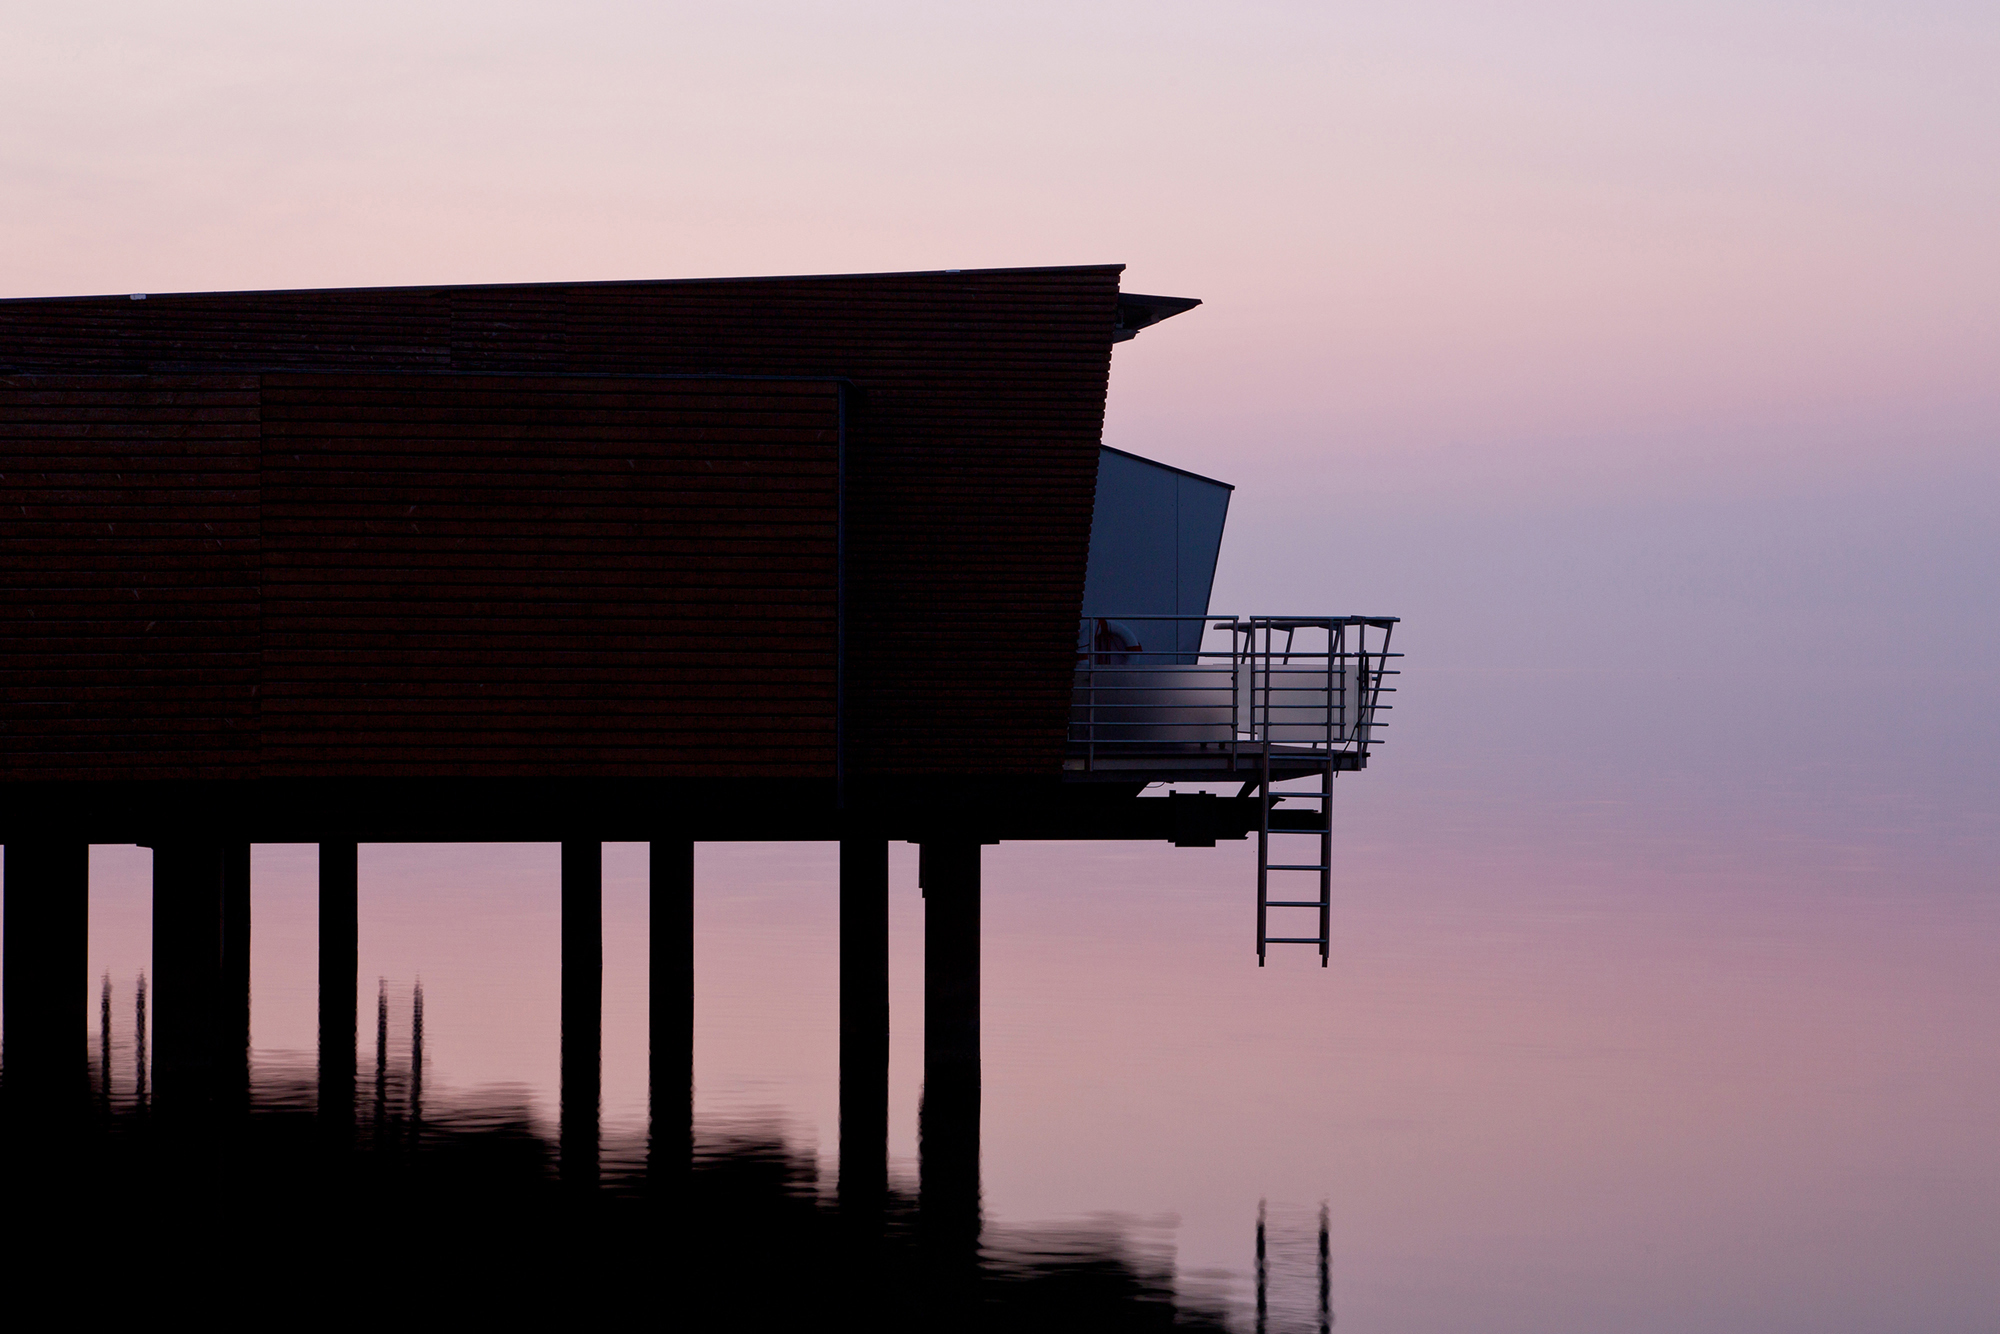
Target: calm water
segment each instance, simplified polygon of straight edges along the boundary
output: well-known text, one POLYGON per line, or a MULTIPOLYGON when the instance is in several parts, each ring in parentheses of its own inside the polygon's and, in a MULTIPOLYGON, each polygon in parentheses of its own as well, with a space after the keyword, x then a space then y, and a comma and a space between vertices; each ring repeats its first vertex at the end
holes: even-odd
MULTIPOLYGON (((1005 1273, 1112 1273, 1144 1311, 1252 1327, 1258 1218, 1265 1216, 1268 1329, 1314 1328, 1321 1210, 1338 1327, 1369 1330, 1976 1330, 2000 1327, 2000 938, 1990 787, 1946 747, 1930 763, 1842 764, 1837 739, 1800 738, 1773 704, 1764 736, 1739 726, 1727 765, 1675 726, 1650 726, 1643 758, 1618 713, 1660 696, 1645 676, 1566 683, 1574 715, 1566 748, 1524 753, 1528 737, 1453 725, 1519 682, 1439 676, 1422 685, 1429 718, 1340 791, 1346 840, 1332 969, 1301 949, 1257 970, 1250 945, 1254 849, 1011 843, 985 852, 984 1206, 989 1260, 1005 1273)), ((552 845, 366 846, 361 860, 363 1142, 450 1146, 473 1181, 545 1182, 553 1155, 559 1057, 557 851, 552 845), (409 1137, 413 1001, 423 995, 422 1134, 409 1137), (387 1016, 382 1099, 373 1084, 377 979, 387 1016)), ((836 855, 832 845, 699 846, 697 1113, 709 1208, 779 1268, 822 1262, 837 1166, 836 855)), ((254 858, 254 1053, 271 1115, 308 1099, 315 1026, 314 849, 260 844, 254 858)), ((611 1190, 641 1163, 645 1117, 645 855, 643 845, 606 845, 604 1119, 611 1190)), ((913 846, 892 847, 892 1180, 913 1199, 922 1033, 922 917, 913 846)), ((113 979, 113 1094, 130 1097, 132 981, 148 965, 149 852, 93 848, 92 969, 113 979)))

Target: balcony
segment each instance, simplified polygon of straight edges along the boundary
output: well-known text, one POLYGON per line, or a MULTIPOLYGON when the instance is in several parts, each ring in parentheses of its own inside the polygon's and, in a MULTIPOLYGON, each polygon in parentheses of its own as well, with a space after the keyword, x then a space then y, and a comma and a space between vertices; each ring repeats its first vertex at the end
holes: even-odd
POLYGON ((1129 615, 1086 618, 1081 624, 1064 776, 1070 780, 1270 783, 1365 767, 1371 748, 1380 744, 1395 670, 1389 645, 1397 617, 1129 615))

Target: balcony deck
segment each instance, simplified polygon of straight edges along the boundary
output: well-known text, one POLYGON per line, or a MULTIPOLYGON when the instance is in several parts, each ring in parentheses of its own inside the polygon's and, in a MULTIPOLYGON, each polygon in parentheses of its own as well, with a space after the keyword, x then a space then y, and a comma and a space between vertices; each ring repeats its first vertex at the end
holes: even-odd
MULTIPOLYGON (((1261 741, 1239 740, 1228 742, 1163 742, 1094 749, 1072 740, 1063 764, 1065 781, 1147 782, 1215 782, 1263 780, 1267 749, 1261 741)), ((1306 746, 1272 745, 1268 757, 1271 781, 1278 783, 1323 772, 1330 752, 1337 772, 1357 771, 1366 767, 1368 755, 1361 749, 1326 751, 1306 746)))
POLYGON ((1389 641, 1397 617, 1219 616, 1092 617, 1081 626, 1064 776, 1067 781, 1133 782, 1281 782, 1313 775, 1364 769, 1391 707, 1381 696, 1394 692, 1389 641))

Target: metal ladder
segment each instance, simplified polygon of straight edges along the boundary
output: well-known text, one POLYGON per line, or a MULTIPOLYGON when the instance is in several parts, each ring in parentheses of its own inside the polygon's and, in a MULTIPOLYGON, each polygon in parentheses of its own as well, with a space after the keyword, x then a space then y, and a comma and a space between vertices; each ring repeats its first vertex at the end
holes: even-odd
POLYGON ((1320 791, 1282 794, 1288 799, 1318 801, 1318 820, 1314 827, 1273 829, 1271 815, 1278 795, 1272 792, 1269 740, 1264 746, 1258 855, 1257 952, 1259 967, 1264 966, 1269 944, 1311 944, 1319 946, 1321 967, 1328 966, 1330 950, 1332 845, 1332 793, 1336 759, 1332 753, 1324 754, 1319 765, 1320 791), (1310 908, 1318 910, 1316 936, 1272 935, 1269 930, 1269 913, 1273 908, 1293 912, 1310 908), (1271 879, 1273 872, 1293 877, 1309 873, 1317 874, 1318 897, 1314 899, 1271 897, 1271 879), (1315 862, 1272 861, 1272 837, 1288 840, 1293 849, 1304 836, 1318 839, 1318 854, 1315 862))

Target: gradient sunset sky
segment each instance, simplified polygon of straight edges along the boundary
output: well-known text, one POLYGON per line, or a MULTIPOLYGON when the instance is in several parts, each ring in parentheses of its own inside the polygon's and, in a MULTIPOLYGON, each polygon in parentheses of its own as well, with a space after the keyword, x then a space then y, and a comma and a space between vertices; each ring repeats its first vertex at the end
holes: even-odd
MULTIPOLYGON (((1646 786, 1649 829, 1751 810, 1769 785, 1826 784, 1868 755, 1865 802, 1890 794, 1933 813, 1912 846, 1990 846, 2000 738, 1993 684, 2000 605, 2000 8, 1968 3, 1350 4, 341 4, 18 6, 0 46, 0 296, 386 284, 620 279, 1123 261, 1128 290, 1198 296, 1207 304, 1116 351, 1106 441, 1238 484, 1214 604, 1221 610, 1400 613, 1411 660, 1397 736, 1435 749, 1371 780, 1371 791, 1511 760, 1522 801, 1646 786)), ((1771 820, 1845 820, 1832 796, 1764 812, 1771 820)))
MULTIPOLYGON (((1264 1189, 1336 1198, 1343 1320, 1375 1299, 1412 1328, 1889 1328, 1926 1300, 1991 1313, 2000 843, 2000 5, 1989 3, 1049 4, 14 3, 0 31, 0 297, 250 288, 632 279, 1124 262, 1126 289, 1206 302, 1115 350, 1105 441, 1237 484, 1213 605, 1221 611, 1401 614, 1407 672, 1386 746, 1342 795, 1341 967, 1255 970, 1248 955, 1250 850, 1010 845, 989 854, 988 1202, 1024 1218, 1085 1209, 1188 1210, 1182 1257, 1245 1266, 1249 1210, 1264 1189), (1535 1281, 1562 1298, 1595 1270, 1658 1323, 1530 1312, 1510 1326, 1487 1299, 1537 1273, 1520 1255, 1569 1265, 1535 1281), (1429 1326, 1406 1317, 1413 1295, 1482 1250, 1464 1232, 1518 1235, 1429 1326), (1307 1048, 1322 1059, 1288 1112, 1257 1091, 1307 1048), (1184 1050, 1184 1068, 1128 1080, 1120 1052, 1184 1050), (1721 1314, 1682 1320, 1677 1303, 1706 1281, 1721 1314), (1331 1123, 1308 1173, 1287 1135, 1331 1123)), ((364 858, 363 977, 426 978, 437 1049, 465 1080, 554 1080, 553 848, 374 848, 364 858), (488 977, 451 948, 517 975, 508 1041, 480 1046, 488 977), (465 925, 458 895, 513 923, 515 955, 465 925)), ((832 1126, 831 849, 703 846, 703 1095, 805 1079, 802 1120, 832 1126)), ((306 847, 261 849, 259 1046, 309 1047, 312 861, 306 847)), ((640 1105, 639 850, 608 853, 608 1099, 640 1105)), ((98 849, 92 967, 126 980, 144 965, 149 866, 137 849, 98 849)), ((897 847, 897 1015, 913 1015, 919 919, 910 848, 897 847)), ((914 1145, 914 1029, 898 1018, 897 1143, 914 1145)))

